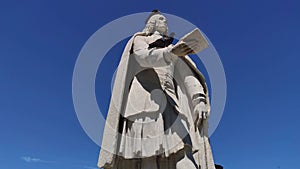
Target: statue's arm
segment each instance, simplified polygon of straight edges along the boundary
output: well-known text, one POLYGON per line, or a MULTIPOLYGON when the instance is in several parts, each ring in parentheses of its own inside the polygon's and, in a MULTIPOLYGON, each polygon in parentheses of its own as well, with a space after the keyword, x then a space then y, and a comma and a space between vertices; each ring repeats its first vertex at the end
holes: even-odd
POLYGON ((163 48, 154 48, 148 49, 149 44, 146 41, 144 36, 139 36, 135 37, 133 45, 133 52, 137 61, 141 66, 146 67, 154 67, 165 66, 171 61, 177 59, 177 56, 172 53, 171 52, 172 47, 171 46, 163 48))
POLYGON ((205 119, 208 118, 209 114, 209 109, 207 97, 205 90, 200 81, 195 75, 192 70, 184 61, 180 60, 178 60, 177 64, 179 67, 180 71, 178 71, 180 75, 184 82, 184 84, 186 91, 187 97, 191 100, 192 106, 193 116, 195 124, 195 125, 199 125, 201 121, 201 119, 205 119))
POLYGON ((205 95, 204 89, 199 80, 194 76, 186 76, 184 80, 187 92, 191 100, 192 104, 193 111, 193 115, 192 115, 194 120, 195 126, 200 126, 202 123, 202 119, 207 119, 209 116, 209 108, 207 98, 208 100, 206 93, 205 95))
MULTIPOLYGON (((206 95, 205 90, 200 81, 196 75, 193 71, 193 70, 184 60, 180 59, 178 59, 176 65, 176 71, 179 75, 181 80, 182 79, 183 80, 185 88, 186 88, 186 93, 191 100, 193 101, 193 105, 194 105, 201 102, 206 102, 206 95)), ((196 67, 195 63, 189 58, 186 58, 190 63, 196 67)))
POLYGON ((202 102, 206 104, 207 103, 206 99, 206 95, 204 91, 204 89, 199 80, 193 75, 189 75, 184 78, 184 82, 186 87, 187 93, 192 101, 193 107, 198 104, 202 102))

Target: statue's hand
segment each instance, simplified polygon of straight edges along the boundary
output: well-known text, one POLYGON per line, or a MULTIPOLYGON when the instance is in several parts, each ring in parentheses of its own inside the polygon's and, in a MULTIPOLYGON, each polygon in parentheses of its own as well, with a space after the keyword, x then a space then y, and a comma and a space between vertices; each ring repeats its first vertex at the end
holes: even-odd
POLYGON ((202 121, 203 120, 208 119, 210 114, 209 113, 208 106, 203 102, 198 103, 200 104, 195 105, 194 110, 194 114, 196 118, 195 121, 195 125, 199 127, 200 125, 201 127, 202 121))
POLYGON ((198 43, 197 41, 193 41, 185 42, 181 41, 183 42, 179 42, 175 45, 173 47, 171 51, 173 53, 178 56, 184 56, 189 54, 193 54, 194 52, 193 48, 194 50, 197 47, 198 43))

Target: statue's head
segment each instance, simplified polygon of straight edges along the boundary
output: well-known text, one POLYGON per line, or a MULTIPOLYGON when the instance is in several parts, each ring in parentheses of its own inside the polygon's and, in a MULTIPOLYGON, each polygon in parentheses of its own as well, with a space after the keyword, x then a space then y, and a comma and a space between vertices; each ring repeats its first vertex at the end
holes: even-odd
POLYGON ((146 28, 145 26, 144 32, 148 33, 154 33, 156 31, 160 33, 161 34, 166 35, 168 32, 167 22, 166 17, 161 14, 162 13, 157 10, 153 10, 152 12, 146 20, 146 28))

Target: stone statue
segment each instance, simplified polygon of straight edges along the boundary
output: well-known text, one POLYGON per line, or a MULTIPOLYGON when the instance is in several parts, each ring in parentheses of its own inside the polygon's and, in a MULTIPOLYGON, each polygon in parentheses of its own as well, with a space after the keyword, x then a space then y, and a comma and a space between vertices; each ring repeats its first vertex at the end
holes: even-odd
POLYGON ((108 169, 215 169, 211 150, 208 138, 208 120, 210 109, 207 87, 204 78, 188 55, 193 53, 198 44, 196 41, 182 42, 172 45, 173 37, 167 35, 168 31, 166 18, 158 11, 154 10, 150 15, 146 21, 146 26, 144 30, 135 34, 128 42, 124 50, 117 72, 106 122, 102 144, 98 163, 98 167, 108 169))

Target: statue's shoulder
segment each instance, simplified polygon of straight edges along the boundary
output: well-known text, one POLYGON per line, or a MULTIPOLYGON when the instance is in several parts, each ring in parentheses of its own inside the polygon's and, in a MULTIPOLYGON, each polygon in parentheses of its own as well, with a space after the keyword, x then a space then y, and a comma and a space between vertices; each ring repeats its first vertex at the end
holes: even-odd
POLYGON ((139 32, 135 33, 132 37, 132 38, 141 37, 147 37, 148 35, 144 32, 139 32))
POLYGON ((139 40, 147 38, 149 36, 145 33, 143 32, 139 32, 135 34, 132 36, 133 41, 136 39, 141 39, 139 40))

